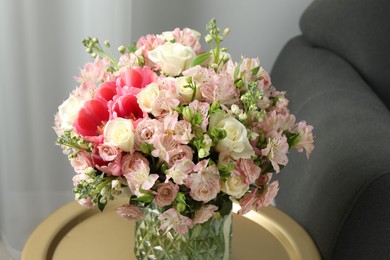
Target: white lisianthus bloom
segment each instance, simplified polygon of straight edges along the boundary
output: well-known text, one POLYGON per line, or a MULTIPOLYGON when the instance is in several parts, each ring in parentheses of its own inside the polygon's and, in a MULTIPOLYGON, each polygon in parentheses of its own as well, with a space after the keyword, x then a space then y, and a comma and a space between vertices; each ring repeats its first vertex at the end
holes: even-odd
POLYGON ((131 120, 126 119, 122 118, 115 118, 115 119, 108 121, 104 129, 104 137, 107 143, 111 144, 118 147, 122 150, 126 152, 132 152, 134 147, 134 128, 131 120))
POLYGON ((82 107, 85 101, 84 99, 80 99, 73 95, 71 95, 68 99, 63 102, 58 108, 59 110, 59 116, 61 123, 60 128, 65 131, 74 129, 73 128, 73 123, 77 117, 79 111, 82 107))
POLYGON ((191 47, 185 46, 179 43, 166 42, 165 44, 159 46, 153 50, 148 52, 148 56, 150 60, 158 65, 161 69, 163 73, 169 76, 177 76, 183 71, 189 68, 193 60, 195 59, 196 55, 191 47))
POLYGON ((189 85, 189 84, 187 80, 187 77, 177 77, 176 80, 178 88, 178 91, 180 95, 185 101, 185 102, 189 103, 193 101, 192 97, 197 100, 202 100, 202 96, 200 90, 199 92, 199 87, 200 86, 196 85, 195 89, 194 89, 190 87, 185 87, 189 85), (194 92, 195 90, 195 94, 194 92))
POLYGON ((248 138, 247 129, 243 124, 233 117, 225 115, 224 113, 214 113, 210 118, 210 128, 215 127, 220 128, 226 130, 227 136, 219 141, 215 149, 219 152, 227 152, 232 158, 236 160, 240 158, 249 159, 255 155, 254 149, 249 142, 248 138))

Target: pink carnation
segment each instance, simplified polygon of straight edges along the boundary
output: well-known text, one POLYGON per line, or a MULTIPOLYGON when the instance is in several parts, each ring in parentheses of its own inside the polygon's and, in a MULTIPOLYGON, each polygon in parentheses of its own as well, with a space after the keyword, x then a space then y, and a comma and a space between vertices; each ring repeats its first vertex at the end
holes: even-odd
POLYGON ((257 211, 261 209, 262 208, 266 207, 270 204, 277 194, 278 190, 279 190, 278 181, 275 181, 270 184, 265 186, 265 192, 260 192, 257 188, 253 190, 249 193, 245 195, 244 196, 240 201, 240 204, 241 208, 238 212, 238 214, 243 215, 253 209, 257 211))
POLYGON ((259 177, 261 172, 261 168, 258 166, 254 164, 253 160, 249 159, 239 159, 237 162, 237 166, 236 168, 242 177, 243 175, 245 179, 245 184, 249 185, 255 182, 259 177))
POLYGON ((206 203, 215 198, 220 191, 220 182, 219 184, 220 179, 219 172, 216 166, 214 165, 207 166, 209 160, 203 160, 196 165, 194 169, 195 172, 189 175, 189 176, 185 181, 186 186, 191 189, 190 195, 193 199, 198 201, 202 201, 206 203))
POLYGON ((173 37, 175 38, 176 42, 180 43, 183 45, 190 47, 198 54, 201 52, 201 45, 199 41, 200 34, 188 28, 183 28, 185 29, 181 30, 177 27, 173 32, 173 37))

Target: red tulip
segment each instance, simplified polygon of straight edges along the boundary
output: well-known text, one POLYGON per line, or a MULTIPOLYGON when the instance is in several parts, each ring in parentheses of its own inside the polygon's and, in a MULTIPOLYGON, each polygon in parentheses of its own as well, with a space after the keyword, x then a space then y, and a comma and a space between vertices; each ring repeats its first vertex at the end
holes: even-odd
POLYGON ((155 81, 157 77, 157 74, 150 69, 146 67, 142 68, 130 68, 126 70, 120 75, 119 85, 120 87, 129 86, 127 87, 143 88, 147 85, 155 81))
POLYGON ((83 136, 97 136, 101 135, 105 124, 109 119, 109 114, 106 102, 96 99, 91 99, 93 100, 86 101, 84 105, 80 110, 77 118, 74 123, 74 127, 77 133, 83 136))

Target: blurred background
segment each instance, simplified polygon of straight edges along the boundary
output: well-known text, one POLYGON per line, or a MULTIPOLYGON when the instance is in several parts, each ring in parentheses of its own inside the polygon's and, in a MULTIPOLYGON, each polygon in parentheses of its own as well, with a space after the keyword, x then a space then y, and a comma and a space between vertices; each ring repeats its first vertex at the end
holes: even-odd
MULTIPOLYGON (((145 34, 156 34, 174 29, 188 27, 196 30, 205 35, 205 26, 211 18, 216 18, 220 28, 231 28, 231 34, 225 38, 223 45, 236 61, 242 56, 249 57, 259 57, 264 68, 270 71, 277 56, 283 45, 292 37, 299 34, 299 18, 305 8, 310 4, 311 0, 243 0, 239 1, 233 0, 162 0, 158 1, 146 0, 133 1, 75 0, 0 0, 0 63, 0 148, 0 259, 5 256, 4 247, 14 259, 19 259, 24 243, 34 228, 52 212, 73 199, 72 182, 73 170, 60 148, 55 145, 56 136, 52 128, 54 115, 58 107, 76 86, 76 82, 73 78, 90 58, 81 43, 82 39, 89 36, 98 37, 101 41, 110 40, 113 51, 121 44, 130 44, 145 34)), ((209 46, 203 45, 205 50, 209 46)))

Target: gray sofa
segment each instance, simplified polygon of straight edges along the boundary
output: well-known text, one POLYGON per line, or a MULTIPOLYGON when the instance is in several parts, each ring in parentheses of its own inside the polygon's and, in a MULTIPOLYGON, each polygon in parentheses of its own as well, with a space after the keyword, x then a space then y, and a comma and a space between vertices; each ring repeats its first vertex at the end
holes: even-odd
POLYGON ((275 203, 304 227, 316 243, 323 259, 368 259, 373 260, 390 259, 390 14, 390 0, 314 0, 301 16, 300 25, 302 34, 290 40, 280 54, 271 72, 273 83, 276 87, 287 91, 291 110, 299 120, 304 119, 314 126, 315 148, 309 161, 301 154, 291 152, 289 165, 277 176, 280 183, 280 190, 275 203))

